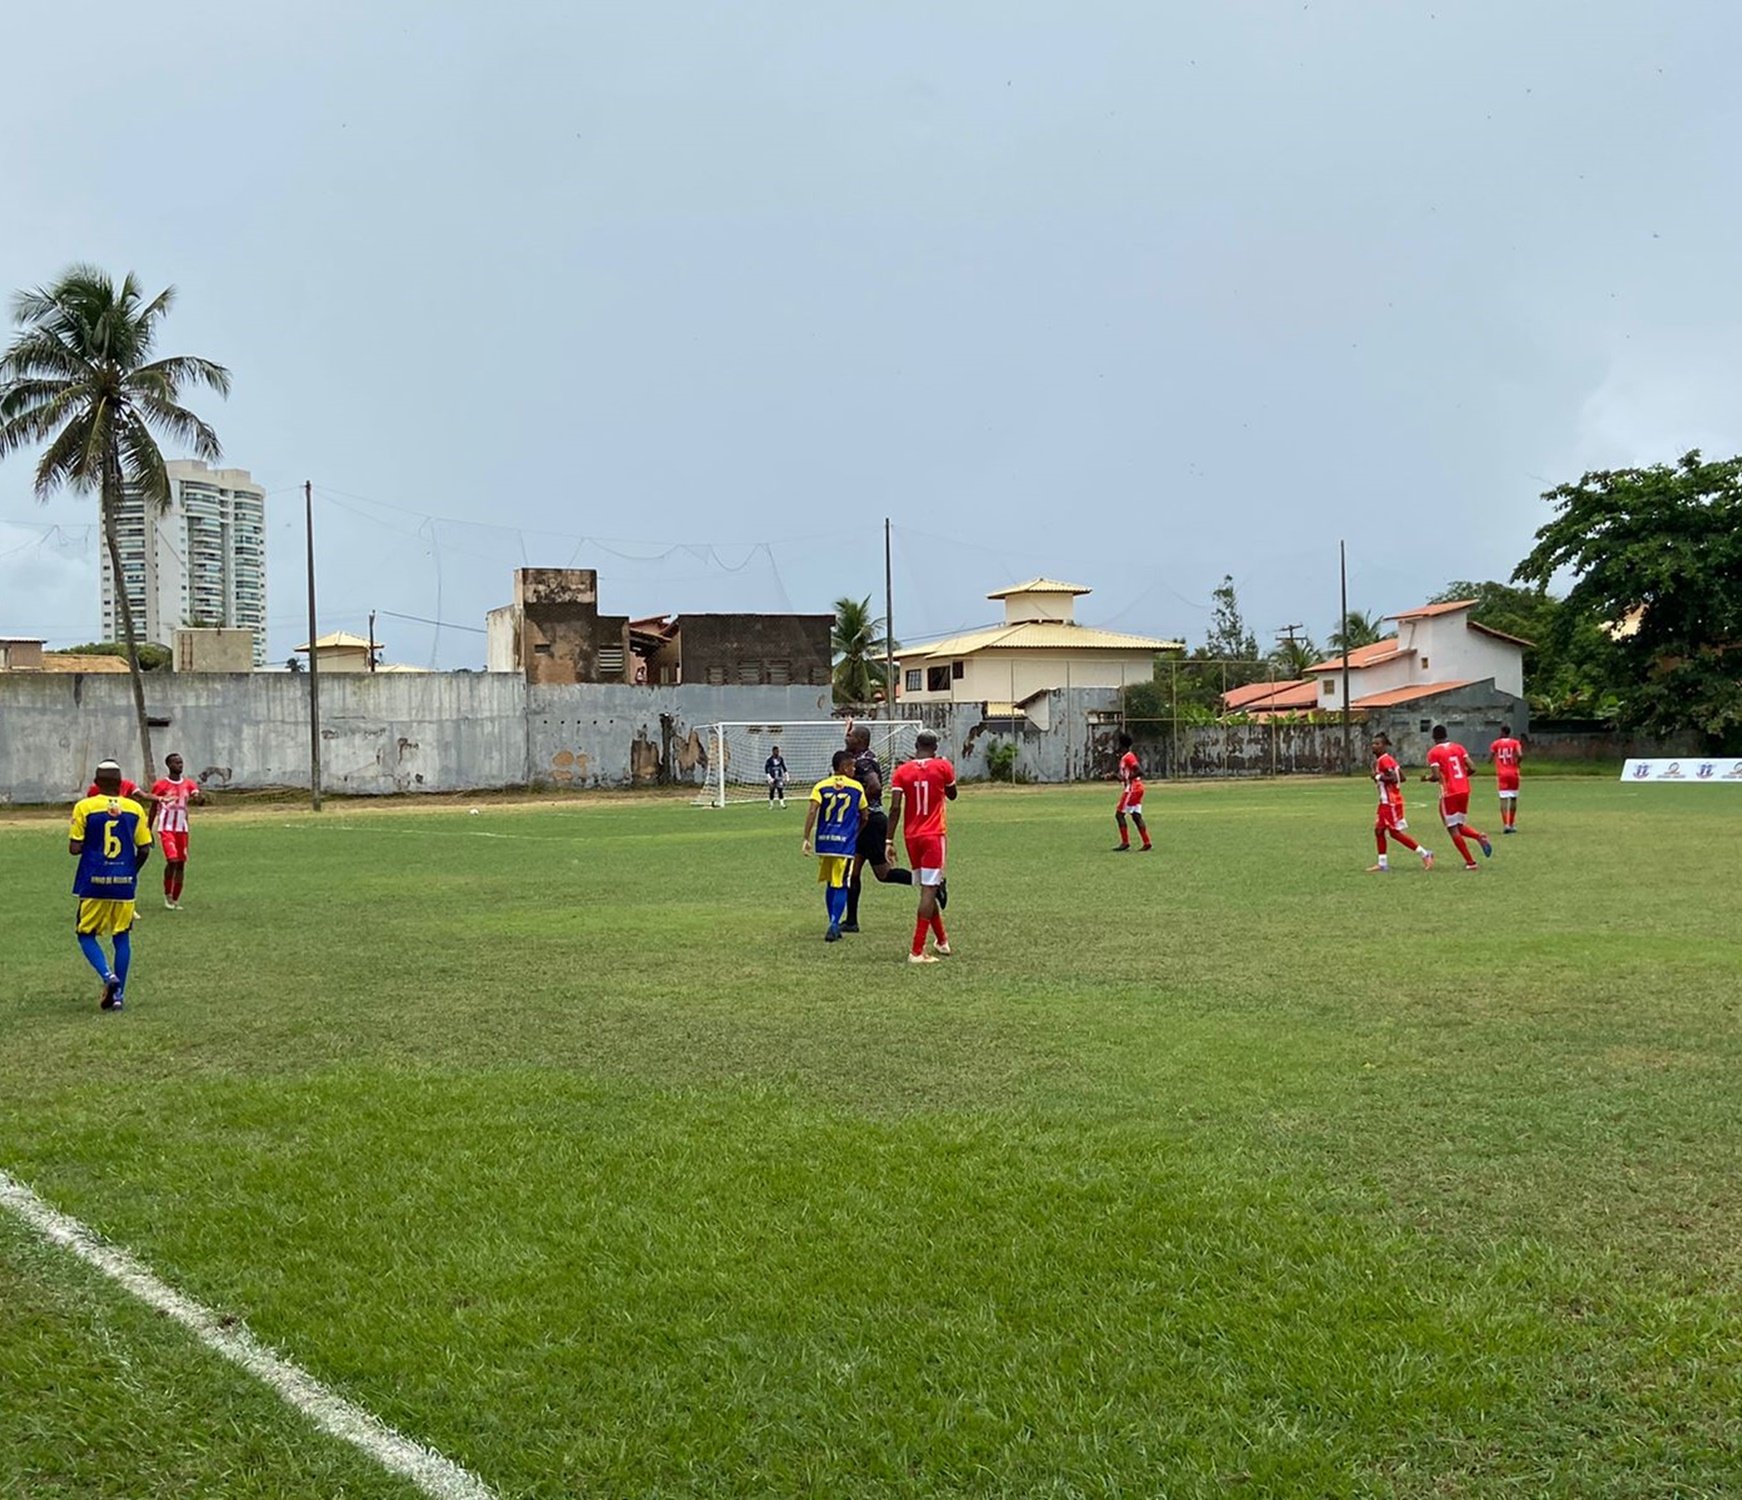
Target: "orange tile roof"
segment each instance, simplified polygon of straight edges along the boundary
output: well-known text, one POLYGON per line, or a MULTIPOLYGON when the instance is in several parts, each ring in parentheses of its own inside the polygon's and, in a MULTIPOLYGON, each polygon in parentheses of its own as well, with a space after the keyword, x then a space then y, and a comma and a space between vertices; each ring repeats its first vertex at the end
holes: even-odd
POLYGON ((1419 699, 1433 696, 1470 685, 1470 680, 1460 680, 1413 685, 1366 696, 1353 701, 1351 709, 1365 709, 1391 707, 1419 699))
POLYGON ((1285 710, 1316 706, 1319 694, 1319 684, 1313 679, 1292 680, 1252 684, 1231 690, 1222 695, 1223 706, 1229 712, 1250 712, 1258 709, 1285 710))
POLYGON ((1537 643, 1505 633, 1476 621, 1467 621, 1467 628, 1499 640, 1524 647, 1533 647, 1537 643))
MULTIPOLYGON (((1397 636, 1391 636, 1370 645, 1354 649, 1349 654, 1349 665, 1352 670, 1376 666, 1400 656, 1415 654, 1413 648, 1400 650, 1397 636)), ((1343 657, 1339 654, 1312 665, 1307 670, 1314 673, 1341 671, 1343 657)))
POLYGON ((1384 618, 1400 621, 1431 617, 1473 608, 1478 601, 1470 599, 1437 603, 1387 616, 1384 618))

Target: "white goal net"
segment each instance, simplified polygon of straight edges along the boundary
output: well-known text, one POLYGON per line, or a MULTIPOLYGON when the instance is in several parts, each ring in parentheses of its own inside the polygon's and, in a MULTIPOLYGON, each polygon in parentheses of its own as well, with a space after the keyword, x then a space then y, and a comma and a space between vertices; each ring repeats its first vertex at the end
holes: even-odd
MULTIPOLYGON (((785 791, 788 800, 803 800, 814 783, 832 773, 832 756, 845 745, 846 719, 777 724, 722 722, 701 728, 706 750, 706 779, 694 805, 715 806, 770 800, 766 766, 777 746, 787 769, 785 791)), ((886 782, 894 762, 913 757, 915 736, 925 728, 919 720, 856 720, 871 733, 871 749, 878 756, 886 782)))

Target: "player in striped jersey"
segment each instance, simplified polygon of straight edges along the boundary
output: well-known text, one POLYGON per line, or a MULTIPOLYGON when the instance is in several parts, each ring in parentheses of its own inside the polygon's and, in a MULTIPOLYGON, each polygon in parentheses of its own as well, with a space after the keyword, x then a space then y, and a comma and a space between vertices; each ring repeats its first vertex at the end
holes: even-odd
POLYGON ((184 763, 179 753, 166 756, 165 764, 168 775, 155 783, 150 791, 151 823, 162 849, 165 864, 163 884, 165 908, 179 911, 185 873, 189 838, 188 805, 205 803, 206 798, 196 778, 184 777, 184 763))

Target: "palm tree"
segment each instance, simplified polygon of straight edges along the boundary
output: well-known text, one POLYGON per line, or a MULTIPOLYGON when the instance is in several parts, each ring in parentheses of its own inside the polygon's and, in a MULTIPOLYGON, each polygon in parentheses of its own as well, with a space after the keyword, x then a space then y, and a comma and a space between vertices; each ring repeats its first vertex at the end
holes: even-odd
POLYGON ((145 505, 161 509, 169 502, 168 476, 155 432, 173 438, 210 463, 222 457, 214 430, 181 404, 183 387, 205 386, 227 396, 230 372, 209 360, 185 356, 151 360, 159 324, 174 303, 175 291, 168 287, 148 303, 131 272, 118 287, 100 268, 75 264, 51 287, 19 292, 13 298, 12 315, 19 330, 0 360, 0 459, 26 447, 47 443, 35 472, 34 494, 45 503, 62 485, 99 496, 103 535, 120 608, 146 785, 155 775, 138 652, 139 643, 118 546, 117 523, 125 491, 133 489, 145 505))
POLYGON ((1351 609, 1346 615, 1339 629, 1333 632, 1328 640, 1332 653, 1340 654, 1353 651, 1378 642, 1383 638, 1383 623, 1382 618, 1351 609))
POLYGON ((1279 639, 1271 654, 1271 662, 1291 679, 1305 678, 1309 668, 1321 659, 1321 653, 1309 637, 1289 637, 1279 639))
POLYGON ((853 705, 871 702, 878 688, 886 688, 885 653, 896 649, 896 643, 886 640, 886 620, 872 615, 870 599, 857 600, 844 597, 835 601, 836 618, 831 637, 833 660, 833 697, 838 704, 853 705))

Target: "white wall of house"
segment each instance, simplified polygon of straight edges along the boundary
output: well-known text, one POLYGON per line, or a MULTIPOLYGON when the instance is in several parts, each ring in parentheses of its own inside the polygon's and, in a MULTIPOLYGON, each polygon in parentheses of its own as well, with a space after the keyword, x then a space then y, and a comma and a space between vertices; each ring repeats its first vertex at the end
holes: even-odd
POLYGON ((1018 702, 1034 693, 1065 688, 1115 688, 1152 679, 1153 653, 1146 651, 1075 655, 1028 648, 1001 650, 995 648, 947 661, 915 660, 902 663, 902 701, 915 703, 942 702, 1018 702), (928 687, 931 670, 942 668, 948 673, 947 687, 928 687), (919 672, 919 688, 911 687, 914 672, 919 672), (960 663, 962 676, 953 675, 956 662, 960 663))
MULTIPOLYGON (((1362 697, 1429 680, 1420 676, 1417 667, 1417 658, 1406 655, 1394 658, 1376 666, 1363 668, 1351 667, 1349 677, 1351 702, 1358 702, 1362 697)), ((1342 672, 1338 671, 1320 674, 1320 707, 1341 709, 1342 705, 1342 672)))
POLYGON ((1473 681, 1492 678, 1499 690, 1517 696, 1523 696, 1522 648, 1470 628, 1468 611, 1398 622, 1402 645, 1415 647, 1418 663, 1426 659, 1417 679, 1422 682, 1473 681))

